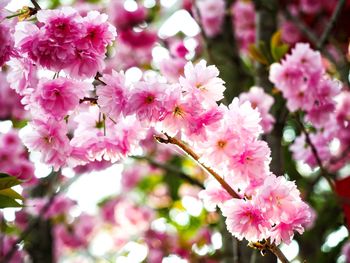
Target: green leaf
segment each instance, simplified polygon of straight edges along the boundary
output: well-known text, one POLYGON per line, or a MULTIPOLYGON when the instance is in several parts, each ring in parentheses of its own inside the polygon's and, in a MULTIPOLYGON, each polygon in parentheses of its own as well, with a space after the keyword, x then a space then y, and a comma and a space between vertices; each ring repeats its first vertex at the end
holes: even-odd
POLYGON ((0 190, 0 195, 3 196, 7 196, 11 198, 16 199, 24 200, 24 198, 18 193, 17 192, 10 188, 6 189, 0 190))
POLYGON ((14 177, 3 173, 0 173, 0 190, 7 189, 7 188, 11 188, 13 186, 21 184, 21 181, 14 177))
POLYGON ((276 62, 280 61, 283 57, 288 51, 289 50, 289 46, 287 44, 283 44, 277 47, 272 50, 272 55, 276 62))
POLYGON ((4 196, 0 195, 0 208, 17 207, 23 207, 22 205, 15 200, 10 197, 6 196, 4 196))
POLYGON ((289 50, 289 46, 281 41, 281 31, 278 31, 272 36, 270 44, 270 50, 274 61, 279 62, 288 51, 289 50))

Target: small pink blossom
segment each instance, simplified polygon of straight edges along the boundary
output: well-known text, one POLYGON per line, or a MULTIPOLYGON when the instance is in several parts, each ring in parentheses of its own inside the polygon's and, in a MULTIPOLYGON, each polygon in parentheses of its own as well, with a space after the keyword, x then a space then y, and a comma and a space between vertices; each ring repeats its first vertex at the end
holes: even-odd
POLYGON ((172 136, 180 133, 183 128, 189 127, 192 120, 191 116, 195 115, 197 116, 201 110, 199 102, 194 98, 182 94, 182 90, 180 85, 173 84, 175 85, 170 86, 165 98, 164 102, 165 116, 161 123, 162 130, 166 132, 172 136))
POLYGON ((255 109, 255 108, 259 111, 261 118, 261 125, 265 133, 267 133, 271 131, 273 127, 273 125, 275 121, 274 117, 269 112, 274 102, 274 98, 271 96, 265 93, 263 89, 259 87, 252 87, 248 92, 242 93, 240 94, 239 98, 241 102, 242 103, 246 101, 250 102, 253 109, 255 109))
POLYGON ((202 100, 211 104, 215 103, 223 98, 223 93, 225 90, 224 81, 218 77, 219 73, 218 69, 214 65, 207 66, 205 61, 203 60, 198 63, 194 65, 190 62, 187 63, 184 70, 184 77, 180 77, 180 83, 184 89, 186 91, 195 96, 200 100, 202 100))
POLYGON ((316 0, 301 0, 300 3, 300 7, 303 12, 307 14, 314 14, 318 12, 321 9, 322 5, 322 1, 316 0))
POLYGON ((99 54, 104 54, 106 51, 106 47, 111 44, 114 40, 116 36, 116 30, 112 25, 107 22, 108 16, 105 14, 101 14, 97 11, 90 11, 83 19, 83 24, 85 28, 84 36, 82 42, 78 43, 80 44, 84 41, 84 44, 93 49, 99 54))
POLYGON ((147 15, 147 9, 142 5, 138 5, 136 9, 132 11, 126 10, 124 7, 123 1, 112 1, 108 9, 109 10, 110 20, 112 21, 113 25, 115 25, 118 30, 123 30, 129 28, 131 28, 141 23, 146 19, 147 15))
POLYGON ((98 87, 96 92, 98 96, 98 104, 103 112, 113 119, 117 119, 124 111, 127 101, 127 87, 125 82, 125 78, 123 73, 118 73, 113 70, 111 75, 107 74, 103 75, 102 81, 107 85, 101 85, 98 87))
POLYGON ((296 231, 301 235, 304 231, 304 227, 311 221, 312 217, 309 207, 304 203, 300 202, 297 206, 291 207, 291 210, 287 213, 281 214, 280 221, 277 225, 272 228, 271 233, 271 241, 278 245, 279 245, 282 241, 289 245, 294 235, 294 231, 296 231))
POLYGON ((53 80, 40 80, 39 84, 35 90, 32 96, 33 103, 37 103, 45 113, 53 117, 58 120, 62 120, 68 113, 76 108, 79 104, 79 100, 84 97, 84 96, 90 88, 89 84, 61 77, 53 80))
POLYGON ((145 48, 151 49, 151 48, 155 43, 157 39, 157 33, 153 31, 148 30, 136 31, 131 28, 126 30, 121 31, 118 37, 119 40, 124 44, 129 46, 133 48, 140 49, 140 48, 147 49, 145 48))
POLYGON ((234 199, 224 203, 221 208, 223 214, 226 218, 226 225, 229 232, 234 236, 240 240, 244 238, 250 241, 258 241, 263 239, 267 237, 268 231, 271 227, 267 219, 264 218, 263 213, 259 206, 255 205, 251 201, 247 201, 240 199, 234 199))
POLYGON ((126 109, 126 114, 131 114, 135 113, 138 120, 143 122, 152 123, 163 120, 165 112, 163 102, 166 95, 165 90, 166 92, 167 85, 156 82, 141 82, 136 83, 134 88, 130 91, 130 95, 126 109))
POLYGON ((238 134, 240 134, 242 138, 251 138, 253 139, 258 137, 262 132, 262 128, 259 124, 261 119, 258 109, 253 109, 250 102, 239 103, 241 102, 238 98, 234 98, 230 105, 228 107, 228 112, 225 116, 225 121, 226 125, 230 125, 236 129, 238 134))
POLYGON ((169 82, 173 83, 177 83, 179 79, 180 76, 183 75, 184 67, 186 63, 186 60, 181 58, 170 58, 166 59, 163 59, 160 63, 160 71, 162 75, 166 77, 169 82))
POLYGON ((214 37, 218 35, 222 31, 222 27, 225 15, 225 1, 223 0, 203 0, 198 2, 198 7, 200 14, 201 22, 203 26, 205 33, 208 37, 214 37))
POLYGON ((270 149, 265 141, 259 140, 250 141, 242 142, 234 149, 229 162, 229 166, 233 173, 244 178, 259 178, 260 180, 265 177, 269 174, 269 170, 268 166, 271 160, 270 155, 270 149))
POLYGON ((259 189, 259 191, 256 197, 261 206, 266 210, 266 215, 270 220, 274 221, 278 221, 281 216, 285 213, 288 214, 294 211, 294 208, 299 205, 300 205, 301 201, 300 194, 296 187, 295 183, 288 181, 282 176, 269 175, 264 181, 264 183, 259 189))
POLYGON ((7 79, 10 84, 10 87, 15 90, 18 94, 23 95, 27 88, 35 88, 38 82, 37 74, 37 68, 35 64, 26 58, 15 58, 10 60, 7 64, 9 67, 9 71, 7 75, 7 79))
POLYGON ((13 29, 12 29, 10 24, 3 21, 1 21, 0 26, 0 41, 1 45, 0 46, 0 67, 1 67, 9 60, 11 56, 15 54, 15 52, 14 48, 15 42, 13 38, 13 29))
POLYGON ((71 149, 67 135, 67 129, 65 124, 63 121, 59 122, 54 119, 50 118, 46 120, 35 119, 21 131, 20 136, 23 142, 30 151, 36 151, 40 152, 42 157, 42 161, 48 164, 53 166, 56 171, 61 167, 65 165, 67 159, 70 153, 71 149))
POLYGON ((220 206, 230 199, 232 199, 232 196, 224 189, 222 187, 217 181, 212 180, 211 179, 207 185, 206 185, 205 189, 200 192, 199 191, 198 197, 203 200, 204 204, 205 204, 207 209, 211 211, 215 211, 216 206, 220 206))

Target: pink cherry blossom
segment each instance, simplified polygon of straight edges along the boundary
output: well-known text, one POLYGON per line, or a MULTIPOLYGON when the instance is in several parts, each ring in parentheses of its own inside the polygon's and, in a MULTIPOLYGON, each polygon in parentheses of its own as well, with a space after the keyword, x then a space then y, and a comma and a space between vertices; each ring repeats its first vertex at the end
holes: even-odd
POLYGON ((270 223, 269 225, 268 220, 264 218, 263 213, 259 206, 255 205, 251 201, 247 201, 240 199, 234 199, 224 203, 221 208, 223 214, 226 218, 226 225, 229 232, 234 236, 240 240, 244 238, 250 241, 258 241, 263 239, 267 237, 267 232, 270 228, 270 223))
POLYGON ((151 48, 155 43, 157 39, 157 35, 156 32, 148 30, 136 31, 130 28, 131 29, 124 30, 120 32, 119 39, 121 42, 133 48, 137 48, 137 49, 141 48, 146 49, 146 48, 151 49, 151 48))
POLYGON ((253 109, 255 109, 256 108, 259 112, 261 117, 261 121, 260 123, 265 133, 267 133, 271 131, 273 127, 275 120, 273 116, 274 115, 269 114, 269 110, 270 110, 274 102, 274 98, 271 96, 265 93, 263 89, 259 87, 252 87, 248 92, 242 93, 240 94, 239 98, 241 102, 242 103, 246 101, 250 102, 253 109))
POLYGON ((116 30, 112 25, 107 22, 108 16, 105 14, 101 14, 97 11, 90 11, 83 19, 83 24, 85 28, 84 31, 84 35, 83 40, 78 44, 82 44, 82 42, 89 47, 95 50, 99 54, 104 54, 106 51, 106 47, 111 44, 114 40, 116 35, 116 30))
POLYGON ((211 104, 222 99, 223 97, 223 93, 225 89, 224 85, 224 81, 218 77, 219 73, 218 69, 214 65, 207 66, 205 61, 203 60, 198 63, 194 65, 190 62, 187 63, 184 69, 184 77, 180 77, 180 83, 184 89, 186 91, 196 96, 199 100, 203 100, 211 104))
POLYGON ((316 0, 301 0, 300 3, 300 7, 302 11, 308 14, 312 14, 316 13, 321 9, 322 5, 322 3, 320 1, 316 0))
POLYGON ((241 102, 238 98, 234 98, 230 105, 228 107, 228 112, 225 116, 224 120, 225 120, 226 124, 236 128, 238 133, 244 138, 257 138, 262 132, 262 127, 259 125, 261 118, 258 110, 252 108, 250 102, 239 103, 241 102))
POLYGON ((296 187, 295 183, 288 181, 282 176, 269 175, 265 180, 263 185, 259 188, 259 192, 256 197, 261 205, 266 211, 266 215, 270 220, 274 221, 278 221, 280 217, 283 213, 289 214, 297 206, 301 204, 300 194, 296 187))
POLYGON ((197 116, 201 110, 200 105, 197 100, 189 96, 183 96, 181 86, 177 84, 171 85, 167 91, 166 97, 164 101, 165 116, 161 123, 162 130, 173 136, 180 132, 184 128, 190 126, 191 116, 195 115, 197 116))
POLYGON ((233 152, 241 142, 239 135, 235 131, 232 127, 229 127, 223 124, 219 129, 215 129, 208 132, 208 138, 210 139, 205 142, 199 144, 198 147, 202 153, 201 160, 212 167, 221 168, 227 167, 230 158, 233 152))
POLYGON ((76 108, 79 104, 79 100, 85 96, 90 88, 89 84, 61 77, 53 80, 49 80, 41 79, 39 83, 32 96, 33 103, 37 103, 43 110, 47 114, 57 119, 58 120, 62 120, 68 113, 76 108))
POLYGON ((242 142, 233 152, 229 162, 229 166, 233 173, 243 177, 250 178, 260 178, 269 174, 269 170, 268 166, 270 162, 270 149, 265 141, 257 140, 247 141, 244 143, 242 142))
POLYGON ((124 111, 126 105, 127 99, 127 87, 125 82, 125 78, 123 73, 118 73, 113 70, 111 75, 107 74, 103 75, 103 78, 101 79, 106 85, 99 86, 96 92, 98 97, 98 104, 103 112, 113 119, 117 119, 124 111))
POLYGON ((160 63, 160 70, 163 76, 165 76, 169 82, 173 83, 177 83, 179 79, 179 78, 183 73, 184 67, 187 61, 181 58, 169 58, 167 59, 163 59, 160 63))
POLYGON ((0 46, 0 67, 1 67, 9 60, 11 56, 15 54, 15 52, 14 48, 15 42, 13 38, 13 30, 10 23, 6 23, 6 21, 1 21, 0 28, 0 41, 1 45, 0 46))
POLYGON ((156 82, 139 82, 135 84, 135 87, 130 91, 130 95, 126 109, 126 114, 131 114, 135 113, 139 121, 150 123, 162 120, 165 112, 163 103, 166 93, 165 93, 167 86, 163 84, 156 82))
POLYGON ((37 85, 38 81, 37 74, 37 68, 35 64, 26 58, 16 59, 18 58, 12 58, 7 64, 9 67, 9 72, 7 75, 7 79, 10 84, 10 87, 15 90, 18 94, 23 95, 27 88, 33 88, 37 85))
POLYGON ((232 199, 232 196, 224 189, 221 186, 217 181, 211 180, 210 180, 206 186, 205 189, 200 192, 199 191, 198 197, 203 200, 204 203, 209 211, 215 211, 216 206, 220 206, 230 199, 232 199))
MULTIPOLYGON (((3 235, 1 241, 2 247, 0 251, 0 259, 2 259, 11 251, 17 240, 17 237, 12 235, 3 235)), ((11 263, 23 263, 26 256, 26 254, 24 250, 22 249, 16 249, 13 256, 11 258, 8 262, 11 263)))
POLYGON ((108 11, 109 9, 110 20, 112 21, 113 25, 115 25, 118 30, 123 30, 129 28, 130 28, 143 22, 146 18, 147 14, 147 10, 144 6, 140 5, 138 5, 136 9, 132 11, 127 10, 124 8, 123 1, 113 1, 110 5, 108 11))
POLYGON ((345 261, 346 263, 350 262, 350 243, 348 240, 343 246, 341 252, 344 257, 345 257, 345 261))
POLYGON ((200 14, 201 22, 206 35, 210 37, 214 37, 218 35, 222 31, 222 27, 225 15, 225 1, 221 0, 217 1, 218 0, 203 0, 198 2, 198 7, 200 14))
POLYGON ((5 119, 20 119, 25 118, 27 114, 26 113, 21 103, 22 97, 15 92, 15 91, 10 88, 10 84, 6 79, 6 75, 2 72, 0 70, 0 118, 5 119))
POLYGON ((309 207, 304 203, 300 202, 297 206, 291 207, 291 210, 287 213, 282 213, 280 219, 280 223, 273 227, 271 234, 271 241, 278 245, 282 241, 287 244, 291 244, 290 243, 294 235, 294 231, 296 231, 300 234, 304 233, 304 228, 311 220, 311 213, 309 207))
POLYGON ((71 148, 69 144, 69 140, 66 134, 67 130, 65 123, 63 121, 59 122, 52 118, 50 118, 45 120, 35 119, 27 126, 21 131, 20 136, 23 142, 30 151, 37 151, 41 153, 42 161, 48 164, 53 166, 56 171, 61 167, 64 166, 69 155, 71 150, 71 148))

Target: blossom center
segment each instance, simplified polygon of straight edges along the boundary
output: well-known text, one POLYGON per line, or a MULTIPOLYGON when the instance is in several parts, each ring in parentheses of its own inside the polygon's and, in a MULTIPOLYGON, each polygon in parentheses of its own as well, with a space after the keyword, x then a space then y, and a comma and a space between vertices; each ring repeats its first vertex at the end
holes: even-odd
POLYGON ((154 102, 154 96, 152 95, 148 95, 145 100, 145 103, 150 104, 154 102))
POLYGON ((220 140, 217 142, 217 146, 222 149, 223 148, 226 146, 227 142, 223 140, 220 140))

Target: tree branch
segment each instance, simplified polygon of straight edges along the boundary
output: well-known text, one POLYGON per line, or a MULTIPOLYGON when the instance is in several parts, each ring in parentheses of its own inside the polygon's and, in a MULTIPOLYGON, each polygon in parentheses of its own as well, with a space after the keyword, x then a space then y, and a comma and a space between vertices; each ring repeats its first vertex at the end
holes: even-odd
POLYGON ((40 10, 41 10, 41 8, 39 4, 38 4, 36 0, 31 0, 31 2, 37 11, 40 10))
POLYGON ((317 48, 320 50, 322 50, 327 41, 332 29, 333 29, 338 18, 343 8, 346 1, 344 0, 338 0, 337 6, 336 7, 323 33, 318 43, 317 48))
POLYGON ((220 184, 232 197, 233 198, 237 199, 241 199, 241 196, 237 194, 225 180, 217 173, 211 168, 199 161, 200 157, 191 149, 184 143, 181 141, 175 138, 170 136, 165 133, 164 135, 168 138, 164 139, 163 137, 156 136, 155 138, 158 142, 166 144, 172 144, 176 145, 195 160, 200 166, 217 180, 220 184))
MULTIPOLYGON (((310 41, 313 46, 318 47, 319 38, 308 28, 308 26, 303 23, 301 19, 292 15, 287 8, 283 8, 282 11, 283 15, 289 20, 293 22, 305 37, 310 41)), ((333 64, 336 64, 336 61, 332 54, 327 50, 323 50, 323 53, 327 59, 328 58, 333 64)))
POLYGON ((299 117, 296 117, 296 120, 301 129, 305 136, 306 143, 310 146, 312 153, 315 158, 318 165, 320 169, 320 175, 318 176, 322 176, 326 179, 330 186, 333 191, 335 191, 335 187, 334 183, 328 173, 323 164, 321 159, 315 146, 311 140, 309 133, 306 129, 304 125, 299 117))

